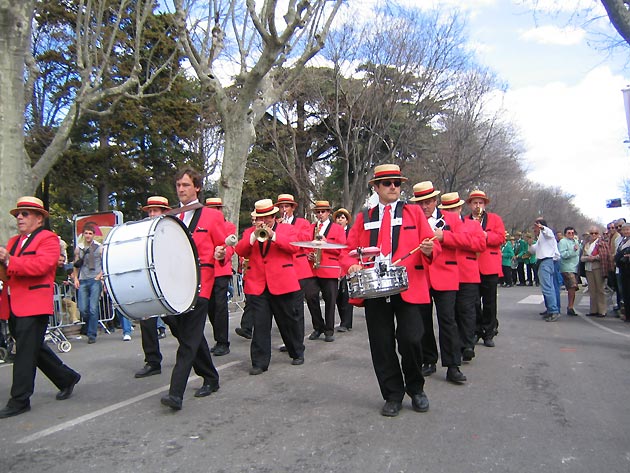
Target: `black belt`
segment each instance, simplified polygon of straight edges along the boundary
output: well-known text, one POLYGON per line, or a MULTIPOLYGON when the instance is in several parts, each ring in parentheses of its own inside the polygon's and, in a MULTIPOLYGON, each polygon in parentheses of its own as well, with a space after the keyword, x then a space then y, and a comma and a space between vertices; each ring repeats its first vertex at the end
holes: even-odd
POLYGON ((552 257, 547 257, 545 258, 541 258, 537 260, 540 262, 547 260, 552 259, 552 257))

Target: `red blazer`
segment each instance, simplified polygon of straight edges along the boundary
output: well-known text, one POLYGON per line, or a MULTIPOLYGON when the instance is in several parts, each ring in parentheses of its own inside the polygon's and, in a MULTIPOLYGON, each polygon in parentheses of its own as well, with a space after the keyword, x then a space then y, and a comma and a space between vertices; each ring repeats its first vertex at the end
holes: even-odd
MULTIPOLYGON (((313 274, 319 278, 331 278, 338 279, 341 275, 341 269, 339 260, 341 251, 340 249, 330 249, 326 250, 322 250, 321 262, 319 268, 313 268, 313 274)), ((346 235, 344 229, 338 224, 331 221, 325 231, 325 235, 324 236, 327 242, 346 245, 346 235)), ((311 224, 311 235, 315 238, 315 229, 317 224, 311 224)))
POLYGON ((490 213, 486 212, 483 217, 482 222, 482 227, 486 234, 486 242, 487 246, 485 251, 481 252, 478 257, 479 269, 481 275, 492 275, 496 274, 503 277, 502 268, 502 256, 501 247, 505 242, 505 229, 504 224, 500 216, 494 213, 490 213))
MULTIPOLYGON (((226 254, 224 259, 220 261, 215 260, 213 254, 212 263, 214 266, 214 273, 215 277, 224 276, 232 276, 232 266, 231 261, 234 254, 234 247, 226 246, 226 254)), ((236 234, 236 227, 232 222, 224 221, 226 236, 232 234, 236 234)), ((224 242, 221 246, 225 246, 224 242)))
MULTIPOLYGON (((394 250, 393 261, 406 255, 420 244, 424 239, 433 237, 433 232, 420 208, 414 205, 404 205, 402 215, 402 222, 398 238, 394 235, 392 243, 394 250)), ((420 250, 398 264, 406 267, 409 281, 409 289, 401 293, 402 299, 407 302, 417 304, 430 302, 429 289, 426 266, 432 262, 420 250)), ((345 274, 350 266, 357 263, 357 259, 348 255, 350 251, 360 247, 370 247, 370 235, 371 231, 364 228, 364 220, 363 211, 357 215, 354 225, 350 230, 347 240, 347 248, 342 250, 341 259, 342 272, 345 274)), ((441 253, 441 246, 438 241, 434 241, 433 259, 441 253)), ((378 212, 378 207, 374 207, 369 213, 371 217, 374 211, 378 212)))
MULTIPOLYGON (((306 278, 310 278, 314 276, 311 265, 307 257, 311 250, 307 248, 298 247, 298 251, 293 255, 294 261, 294 268, 298 279, 301 280, 306 278)), ((291 224, 294 228, 296 233, 296 241, 311 241, 313 237, 310 223, 305 218, 294 217, 291 224)))
POLYGON ((431 288, 441 291, 459 290, 459 276, 456 247, 452 238, 448 237, 454 233, 459 233, 462 225, 461 221, 456 215, 443 212, 438 208, 438 217, 440 217, 446 222, 443 233, 444 237, 441 243, 442 251, 439 255, 433 258, 433 262, 428 266, 429 284, 431 288))
MULTIPOLYGON (((486 250, 486 239, 481 226, 478 221, 465 218, 458 232, 445 232, 443 245, 455 246, 457 255, 459 279, 459 283, 480 283, 479 266, 477 260, 477 254, 486 250)), ((459 219, 458 214, 452 213, 454 215, 459 219)))
POLYGON ((216 246, 225 244, 225 239, 227 235, 224 223, 225 219, 221 212, 212 208, 204 207, 196 210, 189 228, 194 242, 197 249, 200 265, 201 279, 200 297, 210 298, 215 276, 214 267, 214 250, 216 246))
MULTIPOLYGON (((53 232, 46 230, 40 230, 28 241, 21 248, 17 248, 14 255, 10 257, 7 273, 8 281, 4 282, 3 296, 0 301, 0 319, 8 320, 10 311, 17 317, 22 317, 40 315, 48 316, 54 314, 53 299, 55 272, 60 253, 60 245, 58 236, 53 232), (6 296, 10 292, 10 297, 6 296)), ((7 242, 6 249, 11 250, 20 236, 16 235, 7 242)))
POLYGON ((289 243, 297 240, 294 226, 287 224, 276 224, 274 229, 275 233, 275 241, 269 241, 262 243, 255 241, 253 245, 250 244, 250 236, 255 228, 251 227, 244 231, 242 238, 237 244, 235 249, 237 254, 249 260, 244 290, 245 294, 261 295, 267 287, 272 295, 279 295, 291 292, 298 291, 300 287, 293 263, 293 255, 298 251, 298 247, 289 243))

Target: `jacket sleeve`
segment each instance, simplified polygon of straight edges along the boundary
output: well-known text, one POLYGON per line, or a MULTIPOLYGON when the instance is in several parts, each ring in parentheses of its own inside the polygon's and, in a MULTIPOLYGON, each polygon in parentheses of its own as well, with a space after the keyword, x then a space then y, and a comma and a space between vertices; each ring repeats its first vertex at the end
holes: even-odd
POLYGON ((60 248, 59 239, 53 232, 47 232, 34 237, 40 240, 37 245, 29 245, 21 255, 10 256, 7 271, 7 276, 32 277, 43 276, 55 270, 60 253, 60 248))

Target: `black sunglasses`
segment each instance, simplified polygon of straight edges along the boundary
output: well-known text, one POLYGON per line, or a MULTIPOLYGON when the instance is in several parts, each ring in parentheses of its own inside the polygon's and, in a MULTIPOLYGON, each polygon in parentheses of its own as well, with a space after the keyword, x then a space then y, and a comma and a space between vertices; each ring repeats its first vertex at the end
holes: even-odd
POLYGON ((392 180, 394 181, 388 180, 382 180, 380 184, 386 187, 390 187, 392 184, 396 187, 400 187, 401 185, 401 181, 399 180, 392 180))
POLYGON ((314 212, 318 214, 321 213, 325 213, 330 211, 327 210, 317 210, 314 212))
POLYGON ((24 210, 19 212, 16 214, 16 219, 17 217, 17 216, 28 217, 31 213, 28 211, 24 210))

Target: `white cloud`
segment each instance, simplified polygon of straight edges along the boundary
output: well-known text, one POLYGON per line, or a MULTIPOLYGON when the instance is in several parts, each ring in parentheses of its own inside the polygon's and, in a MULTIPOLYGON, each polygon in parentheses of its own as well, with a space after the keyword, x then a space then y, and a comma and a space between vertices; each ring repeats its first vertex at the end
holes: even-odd
POLYGON ((583 29, 574 27, 566 27, 562 28, 551 25, 546 25, 527 30, 519 34, 521 38, 527 41, 531 41, 542 44, 571 45, 579 44, 584 38, 586 33, 583 29))
POLYGON ((570 1, 564 0, 515 0, 514 4, 539 12, 550 14, 557 14, 564 13, 573 14, 577 12, 591 11, 598 15, 605 14, 605 11, 600 3, 592 0, 574 0, 570 1))
POLYGON ((630 176, 630 153, 624 141, 627 137, 625 117, 621 90, 627 82, 622 76, 614 75, 608 67, 601 66, 588 73, 581 82, 571 87, 561 83, 553 83, 540 87, 526 87, 506 92, 504 104, 513 121, 520 128, 526 149, 524 157, 530 172, 529 177, 532 181, 551 186, 559 186, 567 193, 575 195, 574 203, 589 217, 605 222, 628 214, 628 208, 605 209, 605 200, 621 196, 619 189, 621 179, 630 176))

